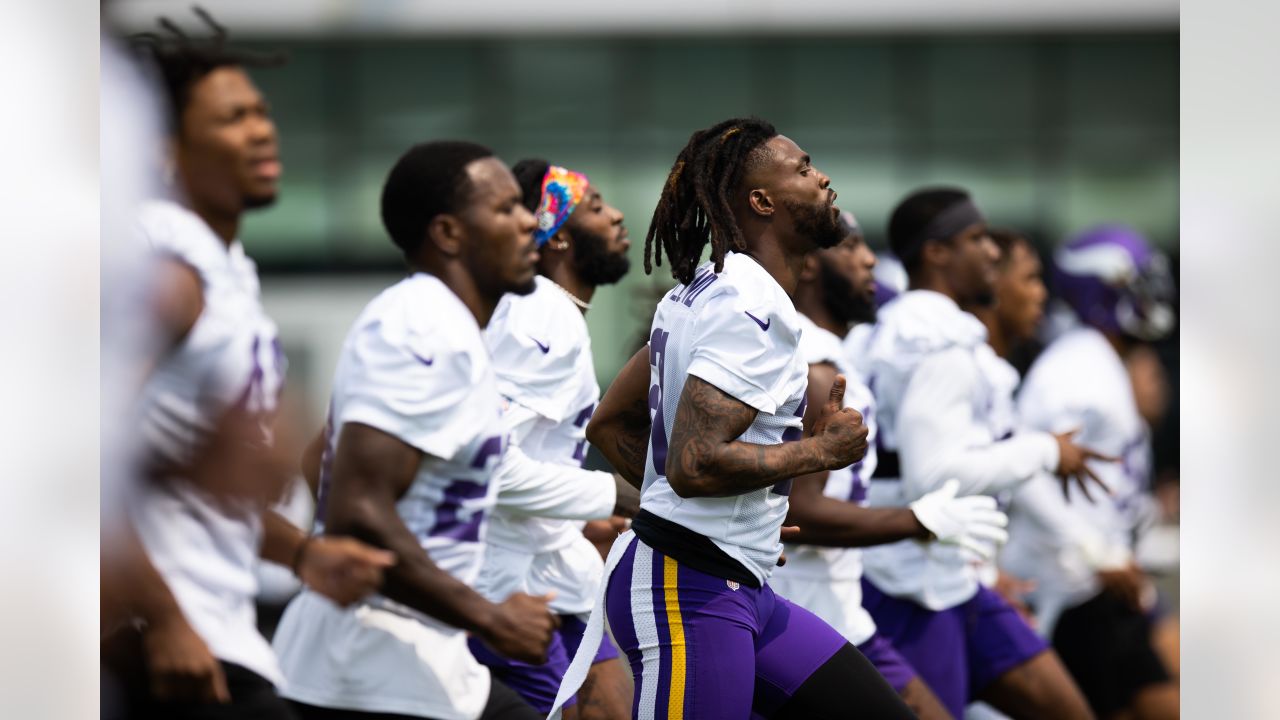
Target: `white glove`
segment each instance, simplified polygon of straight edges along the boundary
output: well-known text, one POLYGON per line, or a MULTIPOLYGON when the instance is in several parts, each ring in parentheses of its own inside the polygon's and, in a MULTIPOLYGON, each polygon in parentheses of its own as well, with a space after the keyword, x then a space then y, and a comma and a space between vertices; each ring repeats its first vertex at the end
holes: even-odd
POLYGON ((956 497, 959 486, 958 480, 950 479, 939 489, 929 493, 909 505, 916 518, 934 537, 938 542, 956 545, 984 560, 992 559, 998 546, 1007 541, 1009 533, 1004 529, 1008 522, 1007 516, 997 508, 996 500, 990 496, 980 495, 956 497))

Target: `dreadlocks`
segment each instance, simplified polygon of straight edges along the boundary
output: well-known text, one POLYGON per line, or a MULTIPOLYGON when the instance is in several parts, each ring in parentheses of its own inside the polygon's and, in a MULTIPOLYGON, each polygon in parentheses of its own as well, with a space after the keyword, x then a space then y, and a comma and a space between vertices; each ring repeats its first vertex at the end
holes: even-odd
POLYGON ((729 198, 732 191, 738 188, 746 171, 756 167, 765 157, 762 144, 777 135, 775 128, 765 121, 753 117, 730 119, 694 133, 677 157, 663 189, 645 239, 645 270, 648 275, 655 264, 660 266, 664 249, 670 262, 672 275, 683 284, 691 283, 706 243, 711 242, 711 257, 717 273, 722 270, 726 250, 745 250, 745 239, 734 217, 729 198))
POLYGON ((267 53, 227 46, 228 31, 217 22, 201 7, 193 5, 193 12, 214 32, 210 38, 193 38, 166 17, 159 17, 158 22, 163 32, 146 32, 134 34, 129 38, 133 48, 156 66, 162 78, 169 104, 171 126, 175 132, 181 127, 181 116, 189 100, 191 88, 202 78, 216 69, 229 66, 250 67, 271 67, 285 62, 285 55, 279 52, 267 53))

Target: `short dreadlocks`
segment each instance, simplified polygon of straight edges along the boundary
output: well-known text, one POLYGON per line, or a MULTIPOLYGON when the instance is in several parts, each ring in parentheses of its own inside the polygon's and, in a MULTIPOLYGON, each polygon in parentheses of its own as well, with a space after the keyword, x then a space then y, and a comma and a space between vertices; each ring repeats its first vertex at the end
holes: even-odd
POLYGON ((193 6, 193 12, 214 32, 210 38, 194 38, 165 16, 157 21, 163 32, 145 32, 132 35, 129 39, 133 48, 157 68, 165 88, 169 106, 171 127, 176 132, 181 126, 181 116, 190 98, 190 89, 202 78, 220 67, 268 67, 280 65, 287 59, 283 52, 261 52, 227 46, 228 31, 200 6, 193 6))

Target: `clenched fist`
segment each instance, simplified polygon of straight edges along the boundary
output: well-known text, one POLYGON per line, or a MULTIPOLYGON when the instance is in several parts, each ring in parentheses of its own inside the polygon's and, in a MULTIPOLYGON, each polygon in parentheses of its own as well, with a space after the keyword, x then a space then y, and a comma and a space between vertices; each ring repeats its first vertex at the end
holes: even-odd
POLYGON ((868 449, 868 429, 861 414, 852 408, 842 407, 847 379, 842 375, 837 375, 832 385, 827 402, 810 430, 810 435, 820 443, 824 459, 828 461, 826 469, 833 470, 846 467, 863 459, 868 449))

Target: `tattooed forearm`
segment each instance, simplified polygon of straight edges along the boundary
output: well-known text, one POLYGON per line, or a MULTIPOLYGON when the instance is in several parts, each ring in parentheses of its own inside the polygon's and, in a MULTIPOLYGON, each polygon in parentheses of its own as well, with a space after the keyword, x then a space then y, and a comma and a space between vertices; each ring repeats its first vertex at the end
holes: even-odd
POLYGON ((790 478, 830 469, 831 457, 815 437, 777 445, 760 445, 736 440, 754 421, 758 411, 697 377, 690 376, 686 381, 674 420, 666 470, 668 481, 681 496, 726 496, 746 493, 790 478))
POLYGON ((639 488, 643 481, 646 456, 648 451, 649 431, 649 425, 647 424, 638 432, 619 431, 613 435, 613 453, 602 451, 618 473, 635 487, 639 488))
POLYGON ((601 453, 621 476, 638 489, 643 480, 650 432, 650 418, 648 404, 648 392, 649 372, 647 346, 640 349, 624 367, 603 397, 586 429, 587 438, 601 453))

